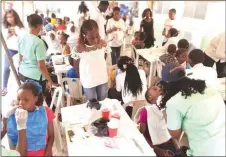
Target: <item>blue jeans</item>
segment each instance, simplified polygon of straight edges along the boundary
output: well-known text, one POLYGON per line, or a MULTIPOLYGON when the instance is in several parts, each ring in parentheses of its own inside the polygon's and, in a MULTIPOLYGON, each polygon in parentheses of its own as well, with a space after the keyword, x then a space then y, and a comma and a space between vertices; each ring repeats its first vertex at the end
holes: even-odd
MULTIPOLYGON (((3 88, 7 88, 8 81, 10 73, 10 67, 9 69, 10 65, 7 57, 5 54, 4 64, 4 68, 3 79, 3 88)), ((9 55, 10 53, 11 58, 16 54, 19 52, 14 50, 9 50, 8 48, 9 55)))
POLYGON ((92 88, 84 88, 85 93, 86 97, 87 100, 98 99, 96 100, 100 101, 104 100, 107 96, 108 88, 108 83, 104 83, 106 84, 102 84, 92 88))

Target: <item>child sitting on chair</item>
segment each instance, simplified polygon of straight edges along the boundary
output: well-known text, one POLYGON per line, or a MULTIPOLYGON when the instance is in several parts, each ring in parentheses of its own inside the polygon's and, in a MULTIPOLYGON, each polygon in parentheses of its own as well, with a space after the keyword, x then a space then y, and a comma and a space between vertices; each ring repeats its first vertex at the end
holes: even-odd
POLYGON ((165 150, 169 150, 175 153, 179 148, 176 143, 171 137, 168 131, 165 119, 166 117, 164 110, 161 110, 158 104, 160 103, 161 99, 162 90, 158 85, 150 88, 146 91, 145 96, 146 100, 148 103, 145 107, 141 108, 137 113, 135 117, 138 122, 140 126, 140 132, 142 133, 149 144, 154 150, 157 155, 158 156, 162 156, 165 152, 165 150))
POLYGON ((62 49, 62 55, 67 55, 71 53, 71 51, 69 45, 67 44, 67 40, 69 36, 69 35, 66 34, 62 32, 59 39, 62 49))
POLYGON ((134 35, 134 39, 132 41, 132 46, 133 44, 135 48, 138 49, 143 49, 144 47, 144 38, 145 38, 143 33, 138 31, 136 31, 134 35))
MULTIPOLYGON (((20 86, 17 92, 17 108, 22 108, 23 109, 28 111, 28 115, 27 122, 25 128, 26 126, 27 150, 27 156, 51 156, 52 154, 52 148, 54 139, 54 135, 53 120, 55 118, 54 114, 48 107, 44 107, 43 104, 43 100, 42 87, 36 82, 31 80, 27 80, 25 83, 20 86)), ((15 117, 15 113, 10 114, 12 115, 7 115, 7 117, 5 115, 5 120, 7 119, 7 125, 5 126, 7 130, 7 132, 9 139, 14 146, 16 146, 18 142, 18 130, 23 129, 17 125, 15 117)), ((14 113, 16 109, 16 108, 15 108, 14 113)))
POLYGON ((164 54, 158 58, 166 65, 170 63, 178 63, 176 56, 175 58, 176 54, 176 45, 172 44, 171 43, 168 47, 167 52, 169 53, 166 54, 164 54))

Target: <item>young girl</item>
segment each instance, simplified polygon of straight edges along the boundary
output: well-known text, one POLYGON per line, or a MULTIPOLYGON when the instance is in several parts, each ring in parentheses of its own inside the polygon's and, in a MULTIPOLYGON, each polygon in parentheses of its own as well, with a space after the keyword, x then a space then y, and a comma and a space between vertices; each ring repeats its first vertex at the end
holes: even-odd
POLYGON ((161 88, 158 86, 154 86, 150 88, 149 88, 145 94, 145 98, 148 103, 145 107, 140 109, 135 117, 139 116, 138 118, 138 122, 140 125, 140 132, 142 133, 149 144, 153 148, 157 155, 158 156, 165 156, 166 152, 165 150, 169 150, 175 153, 176 149, 180 149, 179 148, 176 143, 171 137, 168 131, 165 119, 166 115, 164 110, 162 111, 158 105, 160 103, 160 99, 159 99, 162 92, 161 88))
MULTIPOLYGON (((18 37, 23 36, 26 32, 24 28, 24 26, 19 17, 19 16, 15 10, 11 9, 5 12, 3 20, 3 24, 4 28, 3 28, 2 32, 8 48, 8 51, 11 57, 12 57, 18 53, 18 48, 17 44, 18 40, 18 37)), ((2 96, 6 95, 8 91, 7 90, 7 86, 10 73, 10 64, 9 64, 7 56, 5 54, 4 64, 3 83, 2 96)))
POLYGON ((163 49, 164 47, 166 51, 167 50, 169 45, 172 44, 177 45, 179 39, 178 38, 178 33, 179 33, 177 29, 173 28, 172 28, 168 31, 167 38, 168 36, 167 41, 163 46, 163 49))
POLYGON ((47 55, 50 56, 48 55, 54 54, 61 53, 61 48, 60 43, 56 38, 56 33, 54 31, 50 31, 48 34, 47 41, 47 43, 49 47, 47 51, 47 55))
POLYGON ((134 35, 134 39, 132 41, 132 45, 134 45, 136 49, 140 49, 144 48, 145 44, 144 43, 144 38, 142 38, 143 33, 138 31, 136 31, 134 35))
POLYGON ((62 55, 66 55, 71 53, 71 51, 69 45, 67 44, 67 40, 69 36, 70 35, 68 35, 64 33, 63 32, 60 36, 60 40, 59 38, 62 49, 62 55))
MULTIPOLYGON (((25 83, 20 86, 17 92, 17 95, 18 107, 28 111, 28 116, 26 125, 27 147, 27 156, 51 156, 52 154, 52 147, 54 139, 53 121, 54 117, 54 113, 47 107, 41 106, 43 105, 43 101, 42 88, 37 82, 31 80, 27 80, 25 83)), ((7 123, 7 133, 10 140, 13 145, 16 146, 18 142, 18 133, 17 126, 15 118, 15 114, 13 114, 8 118, 7 123)))
POLYGON ((108 80, 107 65, 106 61, 108 56, 110 52, 110 48, 107 45, 105 41, 101 39, 99 32, 99 28, 97 22, 93 20, 87 20, 82 23, 79 39, 75 51, 75 53, 71 56, 76 60, 74 64, 77 73, 78 72, 79 73, 81 82, 83 87, 84 87, 87 100, 96 99, 100 101, 104 100, 107 96, 108 86, 108 80))

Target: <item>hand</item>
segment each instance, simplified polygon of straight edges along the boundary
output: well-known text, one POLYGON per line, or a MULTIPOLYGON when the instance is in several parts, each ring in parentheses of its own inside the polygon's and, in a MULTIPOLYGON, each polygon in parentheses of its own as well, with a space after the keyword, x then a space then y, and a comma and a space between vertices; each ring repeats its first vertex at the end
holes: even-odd
POLYGON ((4 116, 4 117, 8 119, 11 115, 15 113, 16 109, 20 106, 18 106, 18 102, 15 100, 13 100, 10 105, 9 109, 8 110, 4 116))
POLYGON ((117 28, 115 27, 114 26, 111 30, 112 32, 117 31, 117 28))
POLYGON ((15 115, 17 126, 17 130, 27 129, 26 128, 26 124, 28 116, 28 114, 27 110, 21 109, 23 108, 18 108, 16 111, 15 115))

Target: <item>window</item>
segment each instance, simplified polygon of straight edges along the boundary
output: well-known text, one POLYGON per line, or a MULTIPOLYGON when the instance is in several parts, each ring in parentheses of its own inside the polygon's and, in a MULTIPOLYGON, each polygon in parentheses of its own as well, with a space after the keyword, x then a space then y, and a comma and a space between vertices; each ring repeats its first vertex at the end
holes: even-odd
POLYGON ((204 1, 185 1, 184 4, 184 17, 188 17, 192 18, 203 19, 204 21, 206 13, 207 12, 208 2, 204 1))
POLYGON ((170 3, 172 2, 166 1, 156 1, 156 4, 154 4, 154 8, 156 9, 154 9, 156 13, 163 14, 168 14, 168 13, 171 8, 170 7, 170 3))

